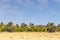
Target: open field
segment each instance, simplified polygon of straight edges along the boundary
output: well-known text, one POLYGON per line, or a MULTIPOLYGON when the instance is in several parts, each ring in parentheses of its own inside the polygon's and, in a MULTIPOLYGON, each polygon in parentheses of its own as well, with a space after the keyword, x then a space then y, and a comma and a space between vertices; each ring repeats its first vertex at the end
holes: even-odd
POLYGON ((41 32, 12 32, 14 33, 6 32, 1 32, 0 35, 0 40, 60 40, 60 33, 59 32, 53 33, 41 32))

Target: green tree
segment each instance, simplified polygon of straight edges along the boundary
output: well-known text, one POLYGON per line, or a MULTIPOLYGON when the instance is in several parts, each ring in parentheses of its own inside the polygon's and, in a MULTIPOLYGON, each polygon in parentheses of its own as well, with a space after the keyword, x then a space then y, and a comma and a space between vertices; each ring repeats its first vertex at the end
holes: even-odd
POLYGON ((34 23, 29 23, 29 26, 32 28, 34 28, 34 23))
POLYGON ((27 26, 27 24, 23 23, 21 25, 22 28, 26 28, 27 26))
POLYGON ((56 29, 58 33, 59 31, 60 33, 60 24, 58 24, 56 29))
POLYGON ((50 21, 47 25, 47 29, 49 30, 46 31, 51 32, 55 32, 56 30, 56 25, 55 27, 54 23, 50 23, 50 21))
POLYGON ((0 24, 0 32, 3 31, 5 31, 5 25, 2 21, 0 24))
POLYGON ((13 32, 13 22, 9 22, 5 27, 6 31, 11 32, 13 32))

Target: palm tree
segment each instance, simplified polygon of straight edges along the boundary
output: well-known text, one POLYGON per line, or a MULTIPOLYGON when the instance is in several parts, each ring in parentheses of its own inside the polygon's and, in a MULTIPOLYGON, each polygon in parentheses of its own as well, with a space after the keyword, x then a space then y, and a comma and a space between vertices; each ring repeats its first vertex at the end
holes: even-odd
POLYGON ((54 25, 54 23, 50 23, 50 21, 47 25, 47 31, 50 32, 55 32, 55 28, 56 28, 54 25))
POLYGON ((34 28, 34 24, 33 23, 29 23, 29 26, 32 28, 34 28))

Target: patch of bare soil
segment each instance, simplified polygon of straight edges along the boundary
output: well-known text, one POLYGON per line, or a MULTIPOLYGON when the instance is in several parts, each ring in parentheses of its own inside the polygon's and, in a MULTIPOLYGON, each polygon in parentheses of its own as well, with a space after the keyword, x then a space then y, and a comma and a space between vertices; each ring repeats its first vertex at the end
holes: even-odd
POLYGON ((58 32, 53 33, 41 32, 12 32, 14 33, 6 32, 0 32, 0 40, 60 40, 60 33, 58 32))

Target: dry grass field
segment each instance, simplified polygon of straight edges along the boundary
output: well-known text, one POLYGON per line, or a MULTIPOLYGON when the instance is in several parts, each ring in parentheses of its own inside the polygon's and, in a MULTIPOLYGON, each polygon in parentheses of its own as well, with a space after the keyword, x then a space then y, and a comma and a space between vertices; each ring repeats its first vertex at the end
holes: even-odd
POLYGON ((0 35, 0 40, 60 40, 60 33, 59 32, 53 33, 41 32, 12 32, 14 33, 6 32, 1 32, 0 35))

